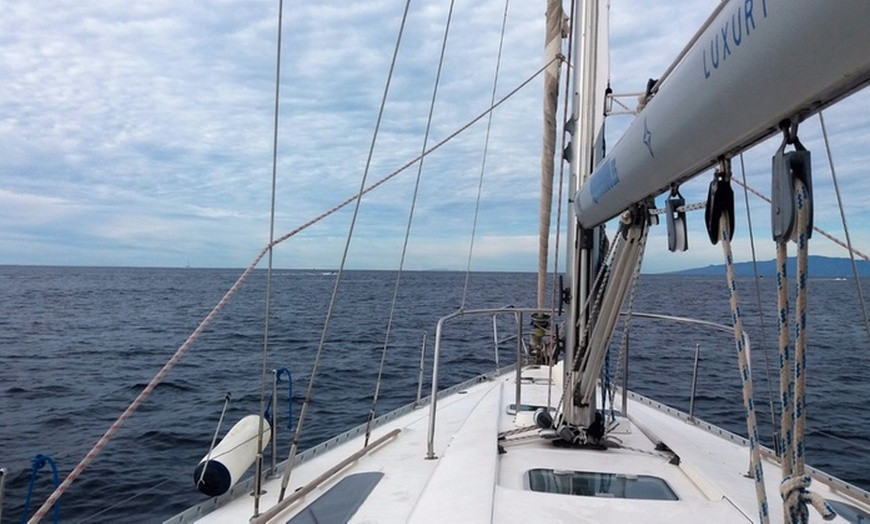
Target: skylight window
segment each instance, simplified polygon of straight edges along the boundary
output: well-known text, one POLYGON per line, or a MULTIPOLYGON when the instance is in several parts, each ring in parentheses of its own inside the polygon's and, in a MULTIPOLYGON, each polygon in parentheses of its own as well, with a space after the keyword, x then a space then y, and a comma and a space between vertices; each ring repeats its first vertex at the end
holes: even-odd
POLYGON ((533 491, 558 494, 629 499, 660 500, 674 501, 679 500, 676 494, 662 478, 646 475, 630 475, 596 472, 544 469, 532 469, 527 472, 526 477, 527 487, 533 491))
POLYGON ((380 472, 368 472, 350 475, 344 478, 287 522, 289 524, 347 523, 362 505, 384 475, 380 472))

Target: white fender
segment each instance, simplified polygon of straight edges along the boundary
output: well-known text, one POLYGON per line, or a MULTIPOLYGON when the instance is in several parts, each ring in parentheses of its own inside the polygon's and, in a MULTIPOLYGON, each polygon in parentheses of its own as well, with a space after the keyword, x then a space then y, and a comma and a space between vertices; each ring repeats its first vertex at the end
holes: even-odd
POLYGON ((218 496, 228 491, 242 476, 254 462, 258 453, 257 446, 260 421, 263 420, 264 432, 261 451, 268 445, 271 435, 271 429, 268 421, 257 415, 248 415, 235 424, 217 446, 200 461, 194 472, 194 481, 201 492, 209 496, 218 496))

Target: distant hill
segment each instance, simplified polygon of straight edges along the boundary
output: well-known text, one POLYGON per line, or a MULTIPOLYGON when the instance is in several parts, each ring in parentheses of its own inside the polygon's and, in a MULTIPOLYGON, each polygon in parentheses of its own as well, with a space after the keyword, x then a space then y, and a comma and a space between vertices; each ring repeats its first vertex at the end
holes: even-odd
MULTIPOLYGON (((836 258, 820 256, 809 256, 809 269, 810 277, 832 278, 837 277, 853 277, 853 272, 851 260, 847 258, 836 258)), ((673 275, 702 276, 722 275, 725 270, 724 265, 709 265, 709 266, 673 272, 667 273, 673 275)), ((775 260, 757 261, 758 274, 767 277, 776 275, 776 265, 775 260)), ((737 276, 754 276, 753 262, 745 262, 735 263, 734 268, 737 276)), ((870 263, 864 260, 856 259, 858 272, 861 277, 870 277, 870 263)), ((793 277, 796 273, 796 262, 794 257, 789 257, 788 264, 788 274, 793 277)))

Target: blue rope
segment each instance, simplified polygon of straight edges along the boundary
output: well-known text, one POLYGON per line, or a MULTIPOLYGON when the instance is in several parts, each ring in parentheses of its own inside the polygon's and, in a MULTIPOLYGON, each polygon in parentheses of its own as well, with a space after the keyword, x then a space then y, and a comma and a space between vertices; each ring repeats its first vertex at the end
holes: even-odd
MULTIPOLYGON (((293 400, 293 389, 292 376, 290 370, 287 368, 278 368, 276 375, 276 382, 280 384, 282 375, 286 374, 288 385, 288 417, 287 428, 292 430, 293 426, 292 422, 293 418, 292 414, 293 400)), ((272 404, 274 399, 270 396, 267 406, 264 413, 264 417, 267 421, 271 421, 271 414, 272 404)))
MULTIPOLYGON (((51 467, 53 476, 54 488, 57 489, 60 484, 58 470, 55 462, 49 455, 38 454, 32 460, 32 470, 29 487, 26 496, 23 515, 21 521, 22 524, 26 523, 28 519, 29 511, 36 479, 38 472, 48 463, 51 467)), ((59 523, 59 513, 60 509, 59 500, 54 505, 54 516, 53 521, 55 524, 59 523)))

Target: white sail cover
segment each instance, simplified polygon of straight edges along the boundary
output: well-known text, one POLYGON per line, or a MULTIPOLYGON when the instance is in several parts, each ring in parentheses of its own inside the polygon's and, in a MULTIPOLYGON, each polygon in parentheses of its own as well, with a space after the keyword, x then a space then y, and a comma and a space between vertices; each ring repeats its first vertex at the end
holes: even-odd
POLYGON ((587 183, 575 194, 574 203, 577 219, 583 227, 590 228, 614 217, 634 203, 668 189, 670 185, 694 176, 715 163, 720 156, 729 156, 776 131, 781 120, 798 116, 802 119, 870 82, 870 1, 864 0, 731 0, 723 8, 603 161, 599 163, 587 183))

